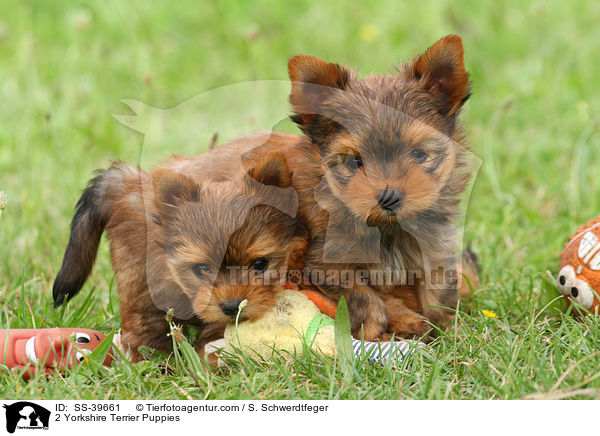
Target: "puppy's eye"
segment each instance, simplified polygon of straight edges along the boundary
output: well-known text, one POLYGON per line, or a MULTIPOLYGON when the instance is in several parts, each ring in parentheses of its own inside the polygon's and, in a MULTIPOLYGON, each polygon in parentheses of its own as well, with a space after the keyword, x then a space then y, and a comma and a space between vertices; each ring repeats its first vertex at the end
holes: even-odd
POLYGON ((267 269, 268 265, 268 260, 264 258, 257 258, 259 259, 255 259, 252 263, 251 266, 255 271, 259 272, 263 272, 267 269))
POLYGON ((346 167, 353 171, 355 171, 363 166, 363 163, 360 157, 358 157, 355 155, 349 155, 347 158, 345 163, 346 167))
POLYGON ((205 274, 206 274, 210 273, 210 269, 207 264, 201 263, 197 264, 195 264, 192 268, 193 271, 196 276, 200 278, 203 278, 205 274))
POLYGON ((420 149, 416 149, 411 152, 412 159, 413 158, 417 163, 421 163, 423 162, 427 159, 428 155, 424 150, 420 149))

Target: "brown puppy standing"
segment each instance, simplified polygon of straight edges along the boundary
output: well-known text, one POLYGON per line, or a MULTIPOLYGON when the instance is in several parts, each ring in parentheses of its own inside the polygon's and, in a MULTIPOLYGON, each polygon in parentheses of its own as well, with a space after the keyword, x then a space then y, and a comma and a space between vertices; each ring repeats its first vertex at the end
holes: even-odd
POLYGON ((318 152, 325 183, 319 189, 327 192, 324 202, 328 217, 315 213, 319 205, 305 200, 313 188, 305 172, 299 172, 295 186, 301 186, 299 193, 312 235, 305 266, 325 270, 334 266, 323 261, 324 256, 343 259, 345 254, 354 250, 363 253, 363 259, 379 259, 378 263, 353 265, 352 269, 420 272, 415 295, 402 288, 404 278, 381 285, 368 280, 357 284, 349 291, 338 286, 318 286, 334 298, 346 294, 354 333, 358 335, 362 325, 365 339, 388 338, 391 332, 401 336, 424 335, 430 328, 429 323, 447 322, 453 313, 432 306, 455 307, 458 299, 456 245, 453 220, 458 214, 458 194, 464 190, 469 179, 466 169, 464 138, 458 122, 459 110, 470 95, 468 76, 464 66, 462 41, 458 36, 450 35, 440 40, 393 76, 369 76, 360 81, 350 70, 305 56, 293 57, 289 63, 290 77, 293 83, 290 99, 297 123, 309 139, 303 146, 306 154, 318 152), (432 283, 431 271, 441 272, 444 281, 432 283), (373 240, 372 228, 377 228, 380 238, 373 240))
MULTIPOLYGON (((310 239, 305 261, 311 284, 333 298, 346 297, 350 312, 353 334, 366 340, 387 339, 393 334, 404 337, 421 336, 431 329, 430 323, 443 323, 452 318, 452 312, 434 306, 455 308, 458 298, 458 271, 456 231, 454 221, 459 212, 459 195, 465 188, 470 177, 466 162, 466 148, 458 117, 461 108, 470 95, 468 75, 464 68, 462 42, 459 36, 449 34, 412 61, 398 69, 398 74, 385 76, 372 75, 360 80, 351 70, 308 56, 294 56, 288 65, 292 88, 290 100, 295 115, 291 118, 303 130, 304 136, 276 133, 255 134, 237 139, 219 148, 224 153, 233 156, 243 153, 246 164, 251 165, 267 153, 277 150, 284 152, 293 175, 292 186, 298 191, 301 214, 308 224, 310 239), (401 272, 390 280, 379 281, 361 274, 365 272, 401 272), (338 281, 325 282, 317 277, 337 272, 338 281), (408 277, 416 272, 416 279, 413 284, 408 277)), ((194 161, 181 162, 189 173, 196 171, 194 161)))
POLYGON ((239 319, 254 319, 260 317, 274 302, 274 294, 285 280, 288 264, 298 267, 294 262, 302 257, 302 248, 306 238, 301 220, 296 216, 297 200, 294 190, 290 188, 291 176, 282 153, 272 153, 264 156, 249 170, 220 158, 218 150, 194 159, 198 167, 194 173, 186 175, 176 169, 160 168, 151 174, 137 171, 122 163, 115 164, 92 179, 79 201, 71 226, 71 234, 61 269, 54 283, 53 293, 56 306, 73 297, 81 288, 92 268, 102 232, 106 229, 110 241, 111 257, 119 291, 124 345, 131 347, 133 362, 142 359, 137 347, 144 345, 167 352, 172 349, 164 312, 169 308, 175 308, 176 323, 194 325, 199 331, 195 345, 200 352, 206 342, 222 337, 224 325, 237 315, 240 302, 247 298, 248 304, 239 319))

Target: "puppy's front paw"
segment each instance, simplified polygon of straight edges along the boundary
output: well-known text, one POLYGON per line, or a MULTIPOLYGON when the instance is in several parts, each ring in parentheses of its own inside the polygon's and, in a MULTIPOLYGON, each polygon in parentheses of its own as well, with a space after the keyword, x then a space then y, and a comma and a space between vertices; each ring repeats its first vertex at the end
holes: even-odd
POLYGON ((410 339, 414 338, 418 339, 423 338, 427 338, 433 327, 427 321, 425 317, 417 313, 404 313, 404 314, 388 319, 388 327, 386 333, 379 340, 387 340, 391 339, 392 334, 398 338, 405 338, 410 339))
POLYGON ((387 322, 386 309, 381 299, 374 292, 367 292, 363 290, 363 293, 355 292, 348 296, 348 308, 350 316, 352 334, 354 338, 359 339, 363 337, 367 341, 373 341, 382 334, 386 332, 388 324, 387 322))
POLYGON ((385 333, 387 327, 387 323, 384 318, 377 321, 375 320, 368 320, 357 328, 353 329, 352 334, 354 338, 359 339, 364 338, 364 340, 369 342, 377 340, 381 335, 385 333))

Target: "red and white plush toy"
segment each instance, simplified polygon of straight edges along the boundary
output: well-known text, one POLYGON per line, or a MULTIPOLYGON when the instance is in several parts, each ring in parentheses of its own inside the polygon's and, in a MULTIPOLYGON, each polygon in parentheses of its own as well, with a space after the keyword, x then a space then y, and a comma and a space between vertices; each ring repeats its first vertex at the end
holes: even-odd
POLYGON ((600 301, 598 295, 600 291, 600 216, 578 229, 570 238, 564 247, 559 264, 558 283, 561 292, 569 305, 574 302, 593 313, 598 313, 600 301))

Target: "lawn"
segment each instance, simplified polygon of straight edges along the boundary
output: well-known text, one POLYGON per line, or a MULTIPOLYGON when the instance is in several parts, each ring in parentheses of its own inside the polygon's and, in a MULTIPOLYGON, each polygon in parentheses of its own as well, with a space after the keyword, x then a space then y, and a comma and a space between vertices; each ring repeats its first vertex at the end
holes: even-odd
MULTIPOLYGON (((110 370, 82 366, 69 376, 35 379, 27 383, 0 372, 0 398, 165 399, 205 398, 320 399, 453 399, 600 398, 600 320, 595 316, 579 321, 568 314, 546 271, 556 274, 561 246, 576 228, 600 213, 600 56, 600 3, 592 1, 567 2, 475 1, 398 2, 393 0, 347 4, 340 2, 188 2, 50 2, 3 0, 0 8, 0 190, 7 191, 10 200, 0 222, 0 326, 12 328, 78 326, 110 332, 121 324, 106 241, 102 243, 94 271, 80 295, 64 309, 52 309, 51 285, 60 266, 75 202, 93 171, 117 159, 151 166, 169 155, 143 154, 144 136, 118 122, 112 114, 132 114, 121 99, 134 99, 158 108, 171 108, 206 91, 238 82, 271 79, 286 80, 286 58, 302 52, 351 66, 364 73, 394 73, 393 66, 421 51, 448 32, 462 35, 474 92, 463 113, 472 149, 482 160, 468 204, 464 240, 480 255, 483 285, 461 307, 455 326, 399 370, 357 362, 355 372, 344 375, 335 361, 312 356, 268 364, 240 358, 232 363, 234 370, 221 370, 192 377, 186 369, 186 361, 155 359, 135 365, 120 363, 110 370), (496 317, 484 315, 483 309, 494 312, 496 317)), ((185 151, 204 152, 208 141, 187 143, 185 151)), ((174 142, 168 152, 181 152, 174 142)))

